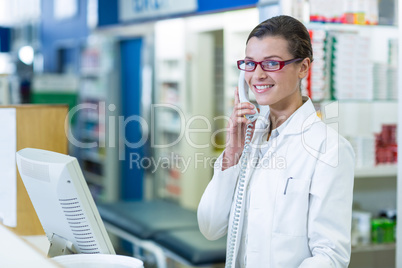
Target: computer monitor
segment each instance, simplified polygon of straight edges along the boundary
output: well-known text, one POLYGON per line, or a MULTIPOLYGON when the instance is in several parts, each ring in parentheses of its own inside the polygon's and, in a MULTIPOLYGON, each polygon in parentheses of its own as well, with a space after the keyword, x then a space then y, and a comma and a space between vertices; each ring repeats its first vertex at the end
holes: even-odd
POLYGON ((116 254, 110 240, 76 158, 67 155, 39 149, 25 148, 16 153, 17 166, 23 182, 45 232, 50 242, 49 257, 69 254, 73 253, 94 254, 98 253, 103 254, 116 254))

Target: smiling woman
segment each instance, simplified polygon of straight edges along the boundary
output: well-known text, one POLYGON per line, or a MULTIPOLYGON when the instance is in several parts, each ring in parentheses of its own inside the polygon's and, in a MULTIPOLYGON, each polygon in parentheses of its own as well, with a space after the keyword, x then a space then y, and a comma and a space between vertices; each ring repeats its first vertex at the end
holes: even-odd
POLYGON ((244 59, 237 62, 239 70, 245 71, 245 80, 255 95, 258 105, 269 105, 269 111, 259 116, 257 121, 252 123, 244 115, 255 114, 252 104, 240 101, 236 90, 234 107, 228 127, 227 143, 225 150, 215 163, 214 176, 205 191, 198 208, 198 220, 201 232, 210 240, 218 239, 228 233, 226 267, 267 267, 280 268, 285 267, 314 268, 347 267, 350 260, 350 238, 354 168, 354 153, 352 147, 346 140, 324 124, 317 115, 311 100, 307 96, 302 96, 300 88, 301 81, 307 74, 313 59, 311 43, 308 32, 302 23, 289 16, 278 16, 267 20, 258 25, 250 34, 247 40, 244 59), (253 131, 251 142, 245 142, 246 130, 249 136, 250 127, 253 131), (276 165, 280 159, 282 164, 276 165))

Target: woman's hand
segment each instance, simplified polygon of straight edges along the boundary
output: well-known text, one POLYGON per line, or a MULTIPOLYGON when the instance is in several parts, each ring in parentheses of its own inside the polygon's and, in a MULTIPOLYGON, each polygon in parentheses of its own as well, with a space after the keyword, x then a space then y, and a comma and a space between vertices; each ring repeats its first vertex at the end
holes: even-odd
MULTIPOLYGON (((238 92, 238 88, 235 91, 235 101, 233 109, 227 128, 226 143, 226 147, 222 163, 222 171, 232 166, 237 164, 239 160, 243 150, 245 141, 245 136, 247 125, 252 122, 246 118, 245 115, 250 114, 254 114, 253 106, 251 103, 247 102, 240 103, 238 92)), ((253 133, 255 125, 255 122, 253 122, 252 133, 253 133)), ((251 133, 250 139, 252 137, 251 133)))

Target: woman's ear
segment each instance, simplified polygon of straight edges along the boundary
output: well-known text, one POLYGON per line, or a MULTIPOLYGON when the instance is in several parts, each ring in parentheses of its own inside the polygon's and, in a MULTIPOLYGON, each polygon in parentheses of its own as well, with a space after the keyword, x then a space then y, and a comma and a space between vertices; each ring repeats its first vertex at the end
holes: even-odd
POLYGON ((309 68, 310 68, 311 64, 311 62, 309 58, 305 58, 301 63, 299 73, 299 78, 302 79, 307 76, 309 68))

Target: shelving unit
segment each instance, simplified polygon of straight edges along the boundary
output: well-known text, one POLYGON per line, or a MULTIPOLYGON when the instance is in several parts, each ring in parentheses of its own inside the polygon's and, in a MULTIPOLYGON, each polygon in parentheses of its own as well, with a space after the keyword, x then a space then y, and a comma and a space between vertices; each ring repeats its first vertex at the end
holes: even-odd
POLYGON ((116 75, 113 64, 114 49, 112 40, 91 35, 86 46, 82 48, 81 56, 80 75, 79 105, 77 106, 78 122, 78 140, 76 145, 78 153, 77 157, 79 160, 85 178, 95 201, 113 201, 118 199, 119 172, 118 163, 117 131, 116 126, 109 127, 109 120, 117 118, 118 112, 115 107, 119 107, 119 92, 115 90, 117 82, 115 77, 116 75))
POLYGON ((213 162, 223 150, 225 137, 224 130, 228 121, 223 117, 229 115, 233 106, 234 89, 237 85, 238 71, 235 65, 236 61, 244 56, 245 41, 249 30, 258 23, 258 12, 256 8, 244 10, 164 21, 156 24, 155 53, 155 84, 157 89, 155 95, 155 102, 165 107, 156 107, 153 118, 156 122, 155 132, 157 144, 170 144, 165 148, 157 148, 155 154, 156 159, 168 159, 174 163, 175 159, 186 162, 187 166, 159 168, 156 175, 157 196, 175 201, 185 207, 195 210, 204 191, 213 174, 213 162), (194 133, 199 128, 199 133, 194 133), (245 16, 250 19, 244 20, 245 16))
MULTIPOLYGON (((376 99, 374 94, 371 99, 362 100, 354 99, 331 100, 317 101, 316 104, 324 116, 323 120, 336 128, 340 134, 347 138, 351 138, 359 136, 366 137, 371 137, 374 146, 374 133, 380 133, 382 124, 397 124, 398 99, 376 99), (330 118, 325 118, 325 112, 331 115, 330 118)), ((373 218, 378 217, 379 210, 386 209, 397 209, 397 197, 396 188, 398 168, 396 164, 380 164, 371 166, 357 166, 355 170, 354 203, 354 209, 370 212, 373 218)), ((308 23, 305 25, 311 29, 318 29, 327 31, 353 34, 365 38, 370 45, 369 61, 375 64, 389 64, 389 40, 398 38, 398 26, 371 26, 336 24, 308 23)), ((395 267, 396 243, 359 245, 352 248, 352 255, 350 267, 395 267)), ((373 84, 375 93, 375 84, 373 84)))
POLYGON ((156 147, 154 156, 156 161, 164 159, 168 165, 164 168, 160 168, 156 169, 154 186, 156 190, 157 197, 171 200, 179 204, 182 191, 181 179, 183 175, 178 165, 173 165, 174 161, 182 158, 181 132, 185 130, 183 126, 185 109, 184 100, 186 80, 185 73, 185 64, 184 29, 185 25, 183 19, 178 19, 156 24, 155 29, 156 44, 155 51, 155 84, 157 89, 155 93, 155 101, 159 106, 154 108, 152 117, 155 123, 154 130, 156 147))

